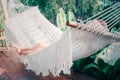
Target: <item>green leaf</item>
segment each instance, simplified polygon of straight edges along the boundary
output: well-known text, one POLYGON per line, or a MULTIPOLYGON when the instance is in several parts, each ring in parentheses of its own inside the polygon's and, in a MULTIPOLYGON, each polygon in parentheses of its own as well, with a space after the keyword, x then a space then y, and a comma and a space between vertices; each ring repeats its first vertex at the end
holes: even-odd
POLYGON ((113 80, 117 77, 120 70, 120 59, 118 59, 112 69, 111 68, 107 75, 108 80, 113 80))
POLYGON ((67 21, 71 21, 76 22, 76 19, 73 13, 74 12, 69 11, 67 14, 67 21))
POLYGON ((58 12, 56 21, 59 29, 61 29, 63 31, 67 28, 66 23, 66 17, 65 13, 61 7, 59 10, 59 14, 58 12))
POLYGON ((117 31, 117 28, 115 27, 113 27, 110 32, 114 33, 115 32, 117 31))
POLYGON ((73 64, 72 69, 79 71, 81 71, 84 65, 85 61, 85 59, 79 59, 81 60, 74 61, 73 64))
POLYGON ((106 79, 104 73, 103 72, 96 64, 92 63, 84 67, 82 71, 88 73, 92 75, 98 79, 101 80, 105 80, 106 79))
POLYGON ((92 63, 88 65, 83 68, 83 71, 89 69, 94 68, 99 69, 99 67, 93 63, 92 63))
POLYGON ((108 65, 104 67, 103 71, 105 75, 107 75, 109 71, 113 68, 112 66, 108 64, 108 65))
POLYGON ((118 72, 116 71, 120 70, 120 59, 118 59, 115 64, 114 67, 115 72, 118 72))

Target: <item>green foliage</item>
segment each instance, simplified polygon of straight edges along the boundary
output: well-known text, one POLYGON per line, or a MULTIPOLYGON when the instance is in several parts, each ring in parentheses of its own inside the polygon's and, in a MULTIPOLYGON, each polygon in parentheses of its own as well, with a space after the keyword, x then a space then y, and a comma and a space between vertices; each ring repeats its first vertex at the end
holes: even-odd
POLYGON ((37 4, 37 0, 19 0, 26 5, 32 6, 36 6, 37 4))
POLYGON ((94 15, 103 9, 103 8, 99 1, 101 0, 76 0, 76 4, 77 10, 76 12, 77 14, 76 13, 77 17, 84 19, 88 18, 89 17, 94 15))
POLYGON ((80 59, 82 60, 78 60, 73 62, 74 64, 73 63, 72 69, 80 72, 81 71, 85 64, 85 59, 80 59))
POLYGON ((57 1, 56 2, 59 7, 58 8, 62 7, 64 10, 66 14, 68 12, 66 11, 70 11, 74 12, 76 8, 75 4, 76 0, 55 0, 53 1, 57 1))
MULTIPOLYGON (((75 61, 74 62, 72 69, 76 71, 82 72, 92 76, 99 80, 119 80, 120 78, 120 59, 117 60, 114 66, 113 66, 109 64, 104 62, 102 59, 98 58, 97 63, 95 60, 97 56, 99 53, 103 53, 104 50, 108 48, 107 47, 110 45, 107 45, 106 47, 101 50, 94 54, 89 57, 75 61), (81 62, 83 63, 80 63, 81 62)), ((115 28, 114 28, 115 30, 117 29, 115 28)))
POLYGON ((66 19, 67 17, 67 21, 71 21, 76 22, 76 19, 74 14, 72 13, 74 12, 69 11, 67 14, 66 19))
POLYGON ((70 11, 66 14, 65 13, 63 9, 61 8, 60 8, 58 13, 57 14, 56 22, 59 29, 62 29, 60 30, 65 31, 66 30, 68 26, 66 25, 66 21, 69 21, 67 20, 72 21, 76 21, 75 18, 74 14, 70 11))
POLYGON ((107 76, 108 80, 113 80, 119 77, 120 77, 119 73, 120 75, 120 59, 118 59, 112 69, 109 69, 108 74, 107 72, 107 76))
POLYGON ((110 32, 114 33, 115 32, 117 31, 117 28, 115 27, 113 27, 110 32))
POLYGON ((74 61, 73 63, 74 63, 72 67, 73 70, 77 71, 82 72, 83 68, 89 64, 90 64, 95 60, 93 58, 89 57, 86 58, 74 61))
POLYGON ((75 7, 75 0, 22 0, 20 1, 26 5, 33 6, 39 6, 40 11, 43 13, 44 13, 44 14, 47 18, 48 19, 53 23, 56 24, 56 16, 59 8, 62 7, 66 12, 70 10, 73 11, 74 11, 75 7))
MULTIPOLYGON (((75 0, 48 0, 45 4, 44 8, 42 8, 42 10, 45 15, 52 23, 56 24, 56 16, 59 9, 59 8, 63 8, 64 11, 67 11, 65 13, 70 10, 72 11, 73 10, 75 5, 74 6, 75 0)), ((40 8, 41 8, 41 7, 40 6, 40 8)))
POLYGON ((91 63, 89 64, 83 68, 83 72, 85 72, 89 74, 89 73, 100 80, 105 80, 105 76, 102 70, 94 63, 91 63))
POLYGON ((87 58, 75 61, 74 60, 74 64, 72 68, 73 68, 73 70, 85 73, 94 77, 99 80, 119 80, 120 78, 120 59, 117 60, 114 66, 111 65, 107 63, 103 63, 105 62, 101 59, 100 60, 99 58, 97 63, 94 62, 95 58, 93 56, 91 60, 91 57, 89 57, 87 58))
POLYGON ((66 15, 62 8, 60 8, 58 14, 57 12, 57 17, 56 21, 59 29, 61 29, 63 31, 67 29, 66 22, 66 15))
POLYGON ((55 22, 56 18, 56 17, 58 10, 58 6, 54 0, 49 0, 49 2, 48 0, 44 9, 44 13, 47 18, 53 23, 56 24, 56 20, 55 22))
POLYGON ((4 27, 4 19, 2 9, 0 7, 0 29, 1 31, 4 27))
POLYGON ((43 13, 44 13, 44 14, 47 18, 48 19, 53 23, 56 24, 56 19, 57 13, 59 8, 62 7, 66 14, 68 11, 72 11, 75 15, 75 17, 85 19, 95 14, 103 9, 103 8, 100 3, 99 1, 101 0, 21 0, 21 2, 27 5, 34 6, 39 6, 40 11, 43 13))

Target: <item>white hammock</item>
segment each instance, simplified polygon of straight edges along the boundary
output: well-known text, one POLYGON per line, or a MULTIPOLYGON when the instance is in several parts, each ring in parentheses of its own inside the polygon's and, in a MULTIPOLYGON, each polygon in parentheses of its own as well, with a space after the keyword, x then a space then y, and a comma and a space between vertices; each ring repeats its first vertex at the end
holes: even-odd
POLYGON ((28 64, 27 69, 30 69, 36 72, 36 74, 38 74, 42 71, 43 75, 47 75, 49 69, 54 75, 58 75, 62 69, 64 72, 65 73, 69 73, 70 68, 72 64, 72 60, 76 60, 82 58, 87 57, 97 51, 106 46, 106 45, 116 41, 119 41, 119 36, 114 35, 110 33, 106 30, 103 29, 105 28, 101 28, 102 26, 99 22, 95 20, 94 22, 97 23, 93 26, 92 24, 91 27, 89 22, 88 24, 87 22, 86 27, 81 28, 80 30, 76 28, 72 29, 69 29, 63 33, 58 29, 42 16, 38 9, 35 7, 34 7, 16 16, 11 19, 6 23, 7 27, 6 29, 7 35, 9 41, 18 45, 23 48, 26 47, 28 47, 38 43, 44 43, 48 44, 48 47, 40 51, 35 52, 35 54, 31 54, 26 56, 20 56, 22 62, 26 64, 28 64), (72 55, 73 52, 73 57, 72 55), (72 39, 72 43, 71 41, 72 39))
POLYGON ((60 71, 63 70, 65 74, 66 73, 70 73, 70 68, 72 64, 72 58, 71 39, 71 35, 69 32, 69 30, 67 31, 62 35, 62 32, 58 29, 46 19, 43 16, 39 11, 37 7, 35 7, 28 10, 23 13, 16 16, 12 18, 8 21, 7 21, 6 25, 7 25, 6 31, 7 37, 9 41, 18 45, 23 48, 26 47, 28 47, 34 45, 38 43, 43 43, 50 44, 45 49, 38 51, 37 51, 33 54, 28 55, 24 56, 20 56, 22 62, 28 65, 27 68, 28 69, 35 71, 36 74, 39 74, 41 71, 45 77, 45 75, 48 75, 49 71, 48 73, 49 69, 54 75, 59 75, 60 71))

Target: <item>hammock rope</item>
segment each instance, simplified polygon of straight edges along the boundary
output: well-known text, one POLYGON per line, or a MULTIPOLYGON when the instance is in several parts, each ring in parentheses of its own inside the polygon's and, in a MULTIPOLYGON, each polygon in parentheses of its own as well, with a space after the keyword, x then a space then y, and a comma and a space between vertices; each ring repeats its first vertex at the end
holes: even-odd
POLYGON ((119 6, 120 2, 117 3, 104 10, 93 16, 85 20, 84 22, 86 22, 95 18, 97 18, 98 15, 98 19, 99 18, 110 12, 113 12, 111 11, 119 7, 120 5, 119 6), (99 16, 100 15, 102 16, 99 16))
POLYGON ((113 28, 116 24, 120 22, 120 4, 119 6, 120 2, 119 2, 106 9, 99 13, 94 16, 91 17, 86 20, 83 21, 83 23, 87 23, 88 21, 93 20, 100 19, 105 21, 106 22, 109 29, 113 28), (112 18, 112 19, 111 20, 111 18, 112 18))
MULTIPOLYGON (((82 29, 87 31, 96 33, 101 35, 102 34, 106 33, 106 31, 108 31, 111 29, 117 24, 120 22, 120 5, 119 4, 120 2, 117 3, 110 7, 101 12, 96 15, 91 17, 86 20, 83 21, 83 25, 82 22, 80 25, 82 25, 85 27, 82 27, 82 29), (85 26, 88 22, 89 24, 92 19, 92 21, 95 20, 103 20, 106 24, 108 28, 109 29, 107 30, 107 28, 98 27, 99 25, 96 24, 94 23, 95 26, 92 27, 91 26, 92 24, 88 26, 85 26), (96 25, 98 26, 96 28, 96 25)), ((113 38, 117 38, 115 39, 119 38, 119 35, 115 34, 117 35, 111 34, 113 38)))
POLYGON ((107 19, 105 21, 111 20, 110 19, 115 17, 117 14, 118 12, 119 14, 119 9, 117 9, 113 12, 110 12, 112 13, 107 15, 107 16, 103 17, 107 19), (108 15, 110 17, 107 17, 108 15), (116 12, 117 12, 117 13, 116 14, 116 12))

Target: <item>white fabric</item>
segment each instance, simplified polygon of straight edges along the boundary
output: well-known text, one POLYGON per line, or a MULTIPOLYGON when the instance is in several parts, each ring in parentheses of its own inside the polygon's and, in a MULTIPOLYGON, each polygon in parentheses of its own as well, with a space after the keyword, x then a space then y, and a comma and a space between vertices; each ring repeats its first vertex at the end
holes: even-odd
POLYGON ((16 44, 23 48, 26 47, 28 47, 39 43, 43 43, 48 44, 48 47, 44 48, 43 50, 37 51, 36 52, 31 54, 31 55, 24 56, 20 56, 22 62, 26 64, 28 64, 27 69, 34 70, 37 75, 40 73, 41 73, 45 76, 46 75, 48 75, 49 71, 48 73, 49 69, 54 75, 59 75, 60 71, 63 70, 65 74, 66 73, 70 73, 70 68, 72 64, 72 60, 71 37, 70 30, 66 31, 62 37, 62 32, 58 29, 46 19, 43 16, 39 11, 37 7, 35 7, 25 11, 25 12, 14 17, 8 21, 7 21, 6 25, 7 25, 6 31, 8 40, 11 42, 16 44))
POLYGON ((86 24, 85 25, 83 28, 84 29, 80 29, 74 28, 71 30, 72 40, 72 47, 73 57, 72 55, 73 60, 76 60, 87 57, 98 51, 107 45, 117 40, 115 40, 115 39, 106 35, 104 35, 105 32, 109 32, 108 31, 107 29, 103 29, 105 28, 96 20, 91 21, 93 22, 89 22, 86 24))
POLYGON ((70 39, 71 35, 70 36, 69 31, 66 31, 62 38, 55 43, 50 46, 49 46, 46 48, 38 52, 32 53, 31 55, 23 56, 21 57, 21 61, 28 64, 27 69, 30 69, 36 72, 36 74, 39 74, 39 72, 43 73, 44 77, 46 75, 48 75, 48 70, 50 70, 50 72, 53 72, 51 73, 55 75, 53 76, 60 75, 58 74, 62 71, 61 70, 65 71, 63 72, 66 73, 70 74, 70 68, 72 65, 72 54, 71 43, 70 45, 71 41, 71 37, 70 39))
POLYGON ((109 44, 113 42, 114 40, 108 37, 97 35, 93 33, 88 32, 81 30, 75 30, 74 33, 70 33, 73 35, 72 38, 73 46, 72 44, 73 49, 72 47, 73 53, 73 60, 76 60, 87 57, 91 55, 104 47, 109 44), (79 35, 74 35, 74 34, 78 34, 79 35), (83 35, 85 36, 82 36, 83 35))
MULTIPOLYGON (((23 13, 16 16, 12 18, 10 18, 9 22, 8 20, 6 24, 9 32, 12 31, 12 33, 13 37, 15 38, 17 42, 15 43, 17 44, 23 48, 24 47, 32 46, 33 45, 41 42, 42 43, 50 44, 55 42, 61 38, 62 33, 63 32, 58 29, 46 19, 43 16, 39 11, 37 7, 33 7, 35 8, 32 8, 28 10, 23 13)), ((11 37, 12 36, 8 36, 8 39, 11 38, 11 37)), ((10 35, 11 35, 11 34, 7 33, 10 35)), ((11 42, 11 39, 10 39, 11 43, 13 40, 11 42)))
POLYGON ((110 63, 108 64, 114 65, 116 61, 120 58, 120 43, 119 42, 115 42, 113 43, 109 46, 101 53, 97 55, 97 58, 99 58, 103 59, 105 63, 110 63))

